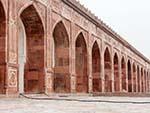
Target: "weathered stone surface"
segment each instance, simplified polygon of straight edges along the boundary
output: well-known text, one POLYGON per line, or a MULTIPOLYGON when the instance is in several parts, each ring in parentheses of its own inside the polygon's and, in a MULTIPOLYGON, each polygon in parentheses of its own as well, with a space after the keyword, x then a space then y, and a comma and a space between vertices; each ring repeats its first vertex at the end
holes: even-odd
POLYGON ((150 61, 123 39, 108 26, 92 14, 75 0, 0 0, 0 94, 7 94, 30 93, 87 93, 120 93, 125 92, 148 93, 150 90, 150 61))

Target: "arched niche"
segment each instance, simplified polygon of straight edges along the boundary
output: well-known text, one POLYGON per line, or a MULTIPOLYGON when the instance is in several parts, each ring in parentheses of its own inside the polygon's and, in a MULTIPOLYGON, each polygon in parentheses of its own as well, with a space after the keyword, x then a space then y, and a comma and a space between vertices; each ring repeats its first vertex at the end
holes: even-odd
POLYGON ((113 62, 114 70, 114 90, 115 92, 119 92, 120 90, 120 83, 119 70, 119 62, 117 53, 116 52, 113 59, 114 63, 113 62))
POLYGON ((121 59, 121 72, 122 86, 122 90, 123 92, 127 92, 127 85, 126 80, 127 82, 126 69, 126 63, 124 57, 121 59))
POLYGON ((87 93, 88 91, 88 80, 87 67, 88 69, 87 64, 87 48, 86 43, 84 37, 82 33, 80 33, 77 37, 75 44, 75 50, 76 56, 75 60, 76 68, 75 66, 76 70, 76 92, 81 93, 87 93))
POLYGON ((93 92, 101 92, 102 90, 102 86, 100 74, 101 70, 100 71, 101 67, 100 65, 101 65, 100 59, 101 61, 100 56, 100 52, 97 42, 95 42, 92 49, 92 75, 93 79, 92 83, 93 81, 92 87, 93 85, 93 92))
POLYGON ((69 39, 67 31, 62 21, 61 21, 57 23, 55 27, 53 32, 54 46, 54 92, 59 93, 69 93, 70 91, 70 83, 69 66, 69 39))
POLYGON ((128 68, 128 92, 132 92, 132 76, 131 67, 131 63, 129 59, 127 64, 128 68))
POLYGON ((141 70, 141 91, 144 92, 144 72, 142 67, 141 70))
POLYGON ((107 47, 104 53, 104 70, 105 76, 104 74, 105 78, 105 92, 112 92, 112 75, 111 77, 112 74, 111 67, 112 69, 111 64, 111 58, 110 53, 108 48, 107 47))
MULTIPOLYGON (((23 76, 24 80, 24 92, 27 93, 43 93, 45 89, 44 87, 45 83, 44 66, 44 30, 42 22, 40 17, 37 11, 33 5, 31 5, 24 9, 20 15, 21 22, 23 23, 23 26, 25 30, 25 35, 18 38, 25 38, 25 40, 23 39, 19 39, 20 41, 19 43, 24 43, 25 45, 24 47, 21 47, 22 45, 18 48, 23 48, 23 51, 25 48, 25 53, 22 54, 25 55, 24 68, 24 72, 20 73, 19 77, 20 76, 23 76), (24 42, 20 42, 22 41, 20 40, 24 40, 24 42)), ((23 65, 23 62, 22 64, 19 65, 23 65)))
POLYGON ((137 82, 138 92, 140 92, 140 70, 138 65, 137 67, 137 82))
POLYGON ((136 83, 137 79, 136 81, 137 77, 136 68, 135 63, 133 63, 133 91, 136 92, 136 85, 137 85, 136 83))

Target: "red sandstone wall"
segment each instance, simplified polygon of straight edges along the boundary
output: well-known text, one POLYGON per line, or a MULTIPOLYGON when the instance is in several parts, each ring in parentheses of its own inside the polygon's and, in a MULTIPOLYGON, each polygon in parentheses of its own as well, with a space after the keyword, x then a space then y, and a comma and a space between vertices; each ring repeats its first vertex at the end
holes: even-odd
MULTIPOLYGON (((116 78, 120 80, 117 83, 117 91, 123 92, 122 84, 125 80, 124 88, 126 85, 126 89, 128 92, 128 83, 129 85, 128 76, 128 68, 127 62, 130 61, 131 63, 131 73, 133 76, 133 63, 136 67, 139 66, 139 75, 142 75, 141 69, 143 69, 150 73, 149 71, 150 67, 148 62, 141 58, 132 51, 125 47, 120 43, 90 21, 81 15, 70 7, 65 4, 60 0, 39 0, 35 1, 27 0, 0 0, 1 3, 5 12, 5 19, 6 29, 5 35, 1 36, 2 33, 0 32, 0 51, 1 55, 0 60, 0 93, 14 94, 18 94, 18 83, 19 76, 18 71, 18 31, 19 33, 18 27, 19 21, 18 21, 25 10, 31 6, 34 8, 37 15, 33 15, 34 12, 30 11, 27 11, 25 17, 28 21, 23 21, 26 31, 24 32, 28 33, 27 37, 32 37, 29 45, 28 43, 28 55, 31 67, 27 65, 27 69, 31 71, 33 67, 36 70, 40 70, 40 72, 27 72, 27 76, 33 81, 30 86, 28 82, 26 83, 30 89, 37 87, 38 93, 43 92, 50 93, 54 92, 54 83, 55 79, 54 75, 55 69, 54 57, 53 52, 55 44, 54 43, 53 32, 57 23, 62 22, 65 28, 68 35, 69 45, 69 54, 68 77, 67 81, 70 91, 68 92, 76 92, 77 75, 78 73, 76 70, 76 41, 80 33, 82 33, 84 38, 87 54, 85 57, 87 62, 84 70, 83 73, 86 73, 88 83, 85 89, 88 88, 86 92, 93 92, 93 83, 92 62, 92 51, 93 45, 96 41, 99 47, 100 55, 99 59, 100 63, 100 68, 99 79, 101 83, 100 90, 103 92, 109 89, 110 87, 112 92, 115 92, 115 86, 114 86, 116 79, 115 80, 116 71, 120 76, 116 78), (104 56, 106 48, 108 48, 110 56, 110 62, 108 62, 110 66, 108 71, 104 67, 108 63, 104 61, 105 57, 104 56), (116 54, 118 58, 118 71, 114 66, 114 55, 116 54), (125 64, 125 69, 121 71, 122 67, 121 64, 122 58, 124 58, 125 64), (125 79, 122 79, 121 73, 125 73, 126 75, 125 79), (107 72, 109 77, 106 83, 106 76, 107 72), (31 18, 27 18, 29 14, 31 18), (39 25, 31 25, 33 23, 39 25), (42 32, 42 35, 37 33, 42 32), (36 38, 40 37, 40 39, 36 38)), ((138 83, 137 77, 131 77, 131 85, 132 92, 138 92, 138 86, 141 91, 145 91, 149 89, 149 85, 145 79, 146 77, 148 82, 148 76, 144 75, 147 77, 140 76, 139 85, 138 83)), ((3 25, 0 25, 0 31, 1 31, 3 25)), ((138 72, 136 68, 134 72, 138 72)))

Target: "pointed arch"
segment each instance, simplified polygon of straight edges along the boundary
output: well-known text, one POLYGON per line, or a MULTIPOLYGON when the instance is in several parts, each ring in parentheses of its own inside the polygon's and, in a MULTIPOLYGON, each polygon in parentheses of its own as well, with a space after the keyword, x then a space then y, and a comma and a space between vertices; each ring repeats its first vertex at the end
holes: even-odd
POLYGON ((92 70, 93 82, 92 80, 93 84, 92 83, 93 89, 92 87, 93 91, 94 92, 101 92, 102 90, 102 83, 100 75, 101 69, 101 65, 100 67, 101 63, 100 54, 100 50, 97 42, 95 40, 95 42, 92 48, 92 70))
POLYGON ((144 92, 146 92, 146 70, 144 68, 144 92))
POLYGON ((119 70, 119 61, 117 53, 115 53, 113 58, 114 64, 113 62, 114 70, 114 88, 115 92, 119 92, 120 90, 120 83, 119 70))
POLYGON ((141 79, 140 74, 140 69, 138 65, 137 67, 137 82, 138 86, 137 84, 138 90, 139 93, 140 91, 140 77, 141 79))
POLYGON ((128 92, 132 92, 132 78, 131 67, 131 63, 129 59, 127 64, 128 66, 128 92))
MULTIPOLYGON (((6 38, 6 14, 2 3, 0 0, 0 64, 4 64, 6 58, 5 54, 5 50, 6 44, 5 46, 6 38)), ((3 94, 4 92, 5 78, 5 74, 3 73, 5 69, 5 67, 3 66, 1 66, 0 73, 0 94, 3 94)))
POLYGON ((57 23, 55 27, 53 32, 54 46, 54 57, 55 61, 54 66, 54 92, 61 93, 69 93, 70 91, 70 83, 69 66, 69 37, 66 29, 62 21, 61 21, 57 23))
POLYGON ((136 72, 136 67, 134 62, 133 64, 133 92, 136 92, 136 81, 137 77, 136 72))
POLYGON ((147 88, 147 92, 149 92, 149 74, 147 69, 147 78, 146 82, 147 88))
POLYGON ((77 37, 75 44, 76 54, 76 60, 75 58, 76 64, 76 68, 75 66, 76 70, 76 92, 81 93, 87 93, 88 91, 88 80, 87 67, 88 69, 87 64, 87 59, 88 61, 87 56, 87 47, 84 37, 82 33, 80 33, 77 37))
POLYGON ((18 13, 18 17, 21 17, 21 14, 28 8, 32 6, 36 12, 38 16, 40 19, 42 25, 43 25, 43 29, 45 32, 45 27, 44 26, 45 26, 43 17, 40 10, 41 10, 39 6, 38 8, 38 4, 37 6, 36 3, 33 1, 29 1, 24 4, 23 5, 19 10, 18 13))
POLYGON ((126 69, 126 63, 124 57, 122 57, 121 62, 121 73, 122 77, 121 75, 122 83, 122 91, 125 92, 127 91, 127 82, 126 69))
POLYGON ((141 91, 144 92, 144 79, 143 81, 144 77, 144 72, 142 67, 141 69, 141 91))
MULTIPOLYGON (((20 15, 21 20, 24 26, 26 37, 26 41, 25 39, 26 45, 26 53, 24 73, 23 72, 24 80, 24 91, 27 93, 40 93, 44 92, 44 80, 45 82, 44 73, 44 29, 41 18, 40 17, 38 13, 33 5, 31 5, 24 9, 20 15)), ((21 76, 23 75, 18 75, 21 76)), ((21 38, 20 36, 19 38, 21 38)))
POLYGON ((75 58, 76 64, 76 68, 75 66, 76 70, 76 91, 80 93, 87 93, 88 91, 88 79, 87 68, 88 70, 87 63, 87 59, 88 61, 87 56, 87 48, 86 43, 84 37, 82 33, 80 33, 77 37, 75 44, 76 60, 75 58))
POLYGON ((105 72, 104 70, 105 75, 104 73, 105 77, 105 92, 112 92, 112 79, 111 72, 112 74, 111 70, 112 66, 111 68, 111 57, 110 52, 108 48, 109 47, 107 47, 104 53, 104 68, 105 72))

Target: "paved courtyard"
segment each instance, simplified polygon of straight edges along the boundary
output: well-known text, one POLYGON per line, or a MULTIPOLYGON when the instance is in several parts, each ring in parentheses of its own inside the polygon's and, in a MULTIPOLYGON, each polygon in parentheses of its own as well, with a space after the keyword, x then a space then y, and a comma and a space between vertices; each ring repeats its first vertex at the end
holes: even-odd
POLYGON ((0 113, 150 113, 150 102, 150 98, 141 98, 117 97, 64 97, 60 97, 57 99, 76 99, 76 101, 74 100, 70 101, 62 100, 38 100, 22 98, 16 98, 18 99, 12 98, 14 99, 6 98, 1 98, 0 101, 0 113), (129 102, 133 101, 136 102, 148 102, 146 103, 112 103, 117 101, 124 102, 124 101, 129 102), (107 101, 105 102, 100 102, 100 100, 107 101))

